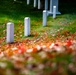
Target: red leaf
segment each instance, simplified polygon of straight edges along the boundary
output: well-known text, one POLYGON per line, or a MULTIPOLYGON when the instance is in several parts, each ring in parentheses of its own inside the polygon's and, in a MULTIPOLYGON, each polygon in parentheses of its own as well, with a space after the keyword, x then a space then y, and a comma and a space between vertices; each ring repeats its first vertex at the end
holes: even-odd
POLYGON ((37 48, 35 48, 37 47, 33 48, 33 52, 37 52, 37 48))
POLYGON ((71 46, 72 44, 72 40, 70 39, 68 39, 66 43, 66 46, 71 46))
POLYGON ((26 50, 27 49, 25 45, 19 45, 18 47, 19 51, 17 52, 21 53, 24 53, 26 50))

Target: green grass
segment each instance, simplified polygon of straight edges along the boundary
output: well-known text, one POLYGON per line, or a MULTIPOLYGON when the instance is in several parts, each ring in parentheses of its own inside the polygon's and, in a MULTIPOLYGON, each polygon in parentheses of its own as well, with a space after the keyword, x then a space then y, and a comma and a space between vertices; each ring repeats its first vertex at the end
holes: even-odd
POLYGON ((6 23, 10 21, 13 22, 14 22, 15 26, 15 34, 17 34, 17 36, 21 38, 25 38, 24 35, 24 28, 22 27, 22 30, 20 27, 22 26, 24 26, 24 18, 26 17, 30 17, 31 21, 31 36, 28 38, 34 37, 37 33, 38 35, 38 37, 44 34, 44 32, 52 33, 53 34, 55 33, 62 28, 63 30, 67 30, 72 33, 76 32, 76 10, 75 10, 76 8, 72 8, 69 3, 68 6, 66 3, 62 3, 59 5, 59 9, 62 14, 61 15, 57 15, 57 18, 55 19, 52 18, 52 16, 48 16, 47 26, 45 27, 42 26, 42 10, 38 10, 37 8, 33 8, 33 3, 29 4, 31 5, 26 5, 26 0, 24 1, 25 0, 20 1, 22 0, 18 0, 15 2, 12 0, 7 0, 3 1, 1 0, 0 3, 0 33, 1 37, 0 35, 1 38, 5 36, 7 34, 2 32, 4 32, 5 29, 6 31, 6 23), (69 11, 69 7, 70 5, 70 9, 69 11), (22 35, 21 37, 19 36, 22 35), (4 28, 3 26, 4 24, 4 28), (18 33, 19 32, 21 33, 18 33))
POLYGON ((31 5, 28 6, 26 5, 26 1, 19 1, 19 0, 17 2, 14 2, 13 0, 8 1, 8 0, 5 1, 2 1, 3 3, 1 3, 0 8, 1 10, 0 10, 0 17, 2 18, 0 20, 2 23, 4 23, 4 21, 7 21, 8 22, 8 21, 13 21, 14 23, 18 23, 18 22, 20 20, 20 21, 23 21, 26 16, 28 17, 29 16, 29 17, 33 17, 36 18, 36 17, 40 17, 40 12, 39 11, 34 11, 34 12, 32 12, 33 8, 29 8, 33 6, 31 5), (37 15, 36 14, 37 14, 37 15), (36 16, 35 16, 36 15, 36 16))

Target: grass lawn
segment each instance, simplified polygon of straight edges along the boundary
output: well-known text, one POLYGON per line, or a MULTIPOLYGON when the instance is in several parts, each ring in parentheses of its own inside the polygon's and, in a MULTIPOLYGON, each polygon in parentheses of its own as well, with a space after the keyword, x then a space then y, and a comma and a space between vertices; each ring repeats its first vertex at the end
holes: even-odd
POLYGON ((38 37, 43 34, 47 31, 50 31, 47 33, 51 33, 53 34, 55 33, 62 28, 64 30, 66 30, 70 32, 71 33, 75 33, 76 27, 76 11, 74 7, 73 9, 70 5, 70 4, 69 2, 68 5, 66 3, 62 3, 59 5, 59 9, 62 14, 61 15, 57 15, 57 18, 55 19, 52 18, 52 16, 48 16, 47 26, 45 27, 42 26, 42 10, 37 10, 37 8, 33 8, 33 4, 32 1, 30 5, 26 5, 26 1, 22 1, 18 0, 16 2, 12 0, 8 1, 6 0, 4 1, 0 1, 0 36, 1 34, 0 38, 2 38, 6 36, 6 23, 10 21, 14 23, 15 25, 15 36, 16 34, 15 39, 16 41, 18 37, 19 40, 19 38, 21 39, 25 38, 23 33, 24 31, 24 18, 26 17, 30 17, 31 21, 31 37, 27 37, 29 38, 33 37, 37 35, 38 35, 38 37), (70 6, 70 10, 68 9, 69 7, 70 6), (22 29, 19 28, 22 27, 22 29), (64 6, 65 4, 65 8, 64 6), (20 33, 17 33, 18 32, 20 33))
POLYGON ((48 17, 47 26, 45 27, 42 26, 42 9, 40 10, 36 9, 38 8, 33 8, 33 3, 29 4, 31 5, 26 5, 26 0, 17 0, 16 2, 12 0, 1 0, 0 3, 0 75, 76 75, 76 8, 74 8, 74 4, 70 3, 62 3, 62 1, 59 5, 59 10, 62 14, 61 15, 57 15, 56 19, 53 19, 51 15, 49 16, 48 17), (14 36, 15 38, 15 42, 11 44, 7 44, 5 43, 6 39, 6 25, 9 21, 13 22, 15 26, 14 36), (31 35, 28 37, 24 37, 24 18, 26 17, 30 17, 31 21, 31 35), (71 4, 72 6, 72 7, 70 6, 71 4))

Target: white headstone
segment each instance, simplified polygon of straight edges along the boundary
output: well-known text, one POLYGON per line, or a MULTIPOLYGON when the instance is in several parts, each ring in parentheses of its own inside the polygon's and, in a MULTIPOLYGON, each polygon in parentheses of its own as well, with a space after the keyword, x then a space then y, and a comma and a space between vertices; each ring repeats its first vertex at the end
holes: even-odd
POLYGON ((30 3, 30 0, 27 0, 27 5, 31 4, 30 3))
POLYGON ((29 36, 30 34, 30 18, 28 17, 27 16, 24 20, 24 36, 29 36))
POLYGON ((49 14, 53 14, 53 6, 56 6, 56 14, 61 14, 58 10, 58 0, 50 0, 50 9, 49 14))
POLYGON ((53 18, 56 18, 56 6, 53 6, 53 18))
POLYGON ((45 10, 48 10, 48 0, 45 0, 45 10))
POLYGON ((37 4, 37 0, 34 0, 34 6, 35 8, 37 4))
POLYGON ((8 23, 7 24, 7 28, 6 41, 7 43, 11 43, 14 42, 14 24, 10 22, 8 23))
POLYGON ((47 11, 45 9, 43 12, 43 26, 46 26, 47 24, 47 11))
POLYGON ((39 10, 41 6, 39 5, 41 5, 40 0, 38 0, 38 8, 39 10))

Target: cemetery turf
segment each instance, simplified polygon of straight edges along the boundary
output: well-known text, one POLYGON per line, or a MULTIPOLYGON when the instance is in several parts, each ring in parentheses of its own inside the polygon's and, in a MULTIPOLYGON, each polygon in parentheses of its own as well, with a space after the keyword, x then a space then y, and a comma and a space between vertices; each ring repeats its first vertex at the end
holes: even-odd
POLYGON ((47 31, 52 32, 54 32, 54 30, 59 30, 57 29, 63 28, 63 30, 67 30, 71 33, 74 33, 76 29, 76 24, 75 26, 76 22, 76 8, 74 8, 75 6, 74 7, 75 3, 74 5, 73 3, 71 8, 71 3, 68 3, 68 6, 67 3, 64 3, 60 2, 59 9, 59 10, 62 14, 61 15, 57 15, 57 18, 55 19, 52 18, 52 16, 48 16, 47 26, 45 27, 42 26, 42 10, 43 9, 39 10, 38 9, 33 7, 33 3, 32 0, 30 5, 26 5, 26 1, 22 0, 12 1, 14 0, 6 1, 8 0, 3 1, 1 0, 0 3, 0 32, 1 36, 0 37, 5 37, 6 31, 6 23, 9 22, 13 22, 15 25, 15 33, 19 38, 21 35, 21 38, 24 38, 24 32, 23 34, 24 30, 24 18, 26 17, 30 17, 31 21, 31 37, 32 37, 37 34, 39 35, 38 37, 43 34, 43 33, 47 31), (69 9, 70 7, 70 11, 69 9), (22 30, 21 28, 22 26, 22 30), (20 33, 17 33, 18 32, 20 33))

